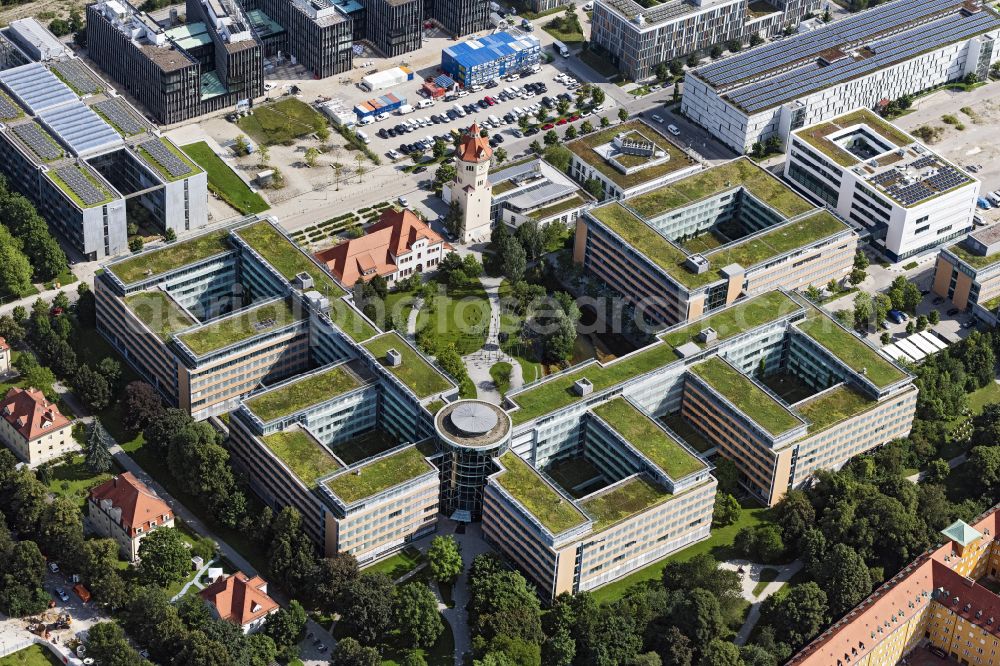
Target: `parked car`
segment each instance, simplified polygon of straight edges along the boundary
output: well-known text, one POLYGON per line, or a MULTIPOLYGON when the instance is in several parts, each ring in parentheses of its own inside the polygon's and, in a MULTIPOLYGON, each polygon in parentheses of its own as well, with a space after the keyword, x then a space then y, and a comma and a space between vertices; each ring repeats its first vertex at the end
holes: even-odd
POLYGON ((657 114, 653 114, 651 117, 653 121, 654 121, 661 124, 664 122, 664 118, 661 116, 657 114))
POLYGON ((59 567, 57 563, 53 561, 49 561, 47 566, 52 573, 58 573, 59 571, 59 567))
POLYGON ((567 124, 568 120, 566 118, 562 118, 557 121, 556 124, 557 125, 561 126, 567 124))
POLYGON ((69 596, 61 587, 54 589, 59 599, 64 603, 69 601, 69 596))
POLYGON ((681 133, 679 129, 679 128, 672 124, 669 124, 667 127, 668 132, 673 135, 678 137, 681 133))
POLYGON ((541 127, 544 130, 549 130, 554 129, 555 125, 552 123, 547 123, 541 127))
POLYGON ((952 317, 958 315, 960 311, 960 309, 956 307, 957 308, 952 308, 947 311, 947 315, 952 317))
POLYGON ((406 197, 404 196, 399 196, 397 200, 400 205, 404 207, 408 207, 408 201, 406 197))
POLYGON ((412 173, 417 174, 419 174, 427 171, 427 167, 421 165, 414 169, 412 173))
POLYGON ((503 143, 505 140, 502 135, 498 133, 493 135, 493 140, 497 142, 498 143, 503 143))

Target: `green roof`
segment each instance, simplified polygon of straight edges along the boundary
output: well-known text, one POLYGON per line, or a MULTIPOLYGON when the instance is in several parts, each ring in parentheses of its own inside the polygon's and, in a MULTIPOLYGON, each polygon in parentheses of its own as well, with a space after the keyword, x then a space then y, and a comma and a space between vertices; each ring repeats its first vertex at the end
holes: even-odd
POLYGON ((89 203, 85 202, 59 175, 56 169, 50 169, 46 173, 50 179, 82 209, 90 208, 103 205, 112 200, 112 194, 87 170, 75 165, 69 165, 63 168, 75 169, 86 180, 90 182, 103 197, 101 200, 89 203))
POLYGON ((882 388, 906 378, 906 374, 883 357, 875 350, 859 338, 838 325, 829 318, 816 313, 815 315, 799 323, 798 328, 857 373, 865 372, 864 376, 876 386, 882 388))
POLYGON ((718 270, 735 262, 747 269, 766 261, 771 258, 811 244, 850 228, 827 211, 820 211, 799 220, 785 223, 753 237, 718 250, 703 254, 712 265, 708 271, 698 274, 687 269, 684 265, 687 255, 617 201, 591 210, 590 214, 613 230, 630 245, 684 286, 691 288, 698 288, 722 279, 718 270))
POLYGON ((536 210, 530 213, 530 217, 535 220, 540 220, 563 213, 567 211, 579 208, 587 202, 578 194, 574 193, 571 197, 567 199, 546 207, 536 210))
POLYGON ((313 278, 316 290, 327 296, 331 302, 331 320, 355 341, 363 341, 375 335, 378 331, 349 305, 339 297, 346 293, 328 272, 321 267, 268 221, 263 220, 239 229, 234 232, 256 251, 290 283, 300 273, 305 272, 313 278))
POLYGON ((978 304, 982 307, 991 312, 995 311, 1000 304, 1000 293, 998 295, 986 301, 978 304))
POLYGON ((809 434, 822 431, 839 422, 865 411, 878 403, 850 386, 842 385, 815 398, 796 405, 797 410, 809 423, 809 434))
POLYGON ((296 312, 289 301, 283 299, 240 310, 236 313, 216 320, 178 336, 178 339, 197 355, 205 355, 247 339, 283 328, 307 316, 303 308, 296 312))
POLYGON ((184 241, 171 243, 163 247, 110 265, 106 268, 113 273, 126 285, 164 273, 233 249, 228 240, 229 229, 219 229, 184 241))
POLYGON ((772 435, 777 437, 801 425, 800 421, 781 404, 742 373, 717 356, 713 356, 708 360, 692 366, 690 370, 747 416, 772 435))
POLYGON ((621 521, 656 505, 671 499, 673 495, 660 485, 644 476, 636 476, 607 491, 594 496, 580 502, 580 506, 593 517, 595 534, 621 521))
POLYGON ((694 163, 682 150, 653 128, 637 119, 593 133, 567 143, 566 147, 580 158, 618 186, 626 190, 642 183, 662 177, 672 172, 689 167, 694 163), (669 159, 665 162, 625 174, 618 170, 597 153, 594 148, 611 142, 618 134, 631 131, 641 131, 644 137, 650 140, 669 155, 669 159))
POLYGON ((133 293, 125 296, 125 303, 135 316, 154 332, 163 341, 169 340, 171 334, 191 327, 199 323, 190 316, 165 292, 157 289, 133 293))
POLYGON ((517 455, 508 451, 499 460, 506 470, 495 476, 495 481, 526 509, 554 536, 586 522, 587 518, 572 502, 562 496, 529 465, 517 455))
POLYGON ((203 170, 181 151, 169 141, 160 136, 158 140, 165 148, 182 162, 189 167, 191 171, 185 174, 178 176, 174 176, 161 164, 144 148, 139 145, 138 151, 145 162, 155 170, 168 182, 189 178, 203 170))
POLYGON ((689 452, 678 442, 646 415, 637 409, 623 397, 619 397, 593 408, 594 413, 602 419, 638 450, 660 468, 672 479, 679 479, 705 468, 705 464, 689 452))
POLYGON ((816 208, 777 178, 748 158, 741 157, 727 163, 707 169, 629 199, 628 204, 639 214, 648 219, 665 214, 675 209, 736 188, 742 187, 755 197, 786 217, 794 217, 816 208))
POLYGON ((398 452, 352 469, 333 478, 326 482, 327 487, 338 497, 348 504, 370 497, 424 474, 436 470, 415 447, 411 446, 398 452))
POLYGON ((313 405, 321 403, 361 386, 358 379, 341 364, 322 372, 310 375, 267 391, 244 402, 252 412, 265 422, 295 413, 313 405))
POLYGON ((962 243, 957 243, 947 248, 948 251, 976 270, 980 270, 996 263, 1000 261, 1000 253, 995 253, 987 255, 982 255, 972 254, 962 243))
POLYGON ((706 346, 696 339, 697 334, 704 329, 710 327, 716 331, 719 341, 778 319, 801 309, 803 307, 781 291, 772 291, 736 303, 683 327, 673 329, 662 336, 663 341, 674 348, 692 341, 700 347, 706 346))
POLYGON ((261 440, 307 487, 314 488, 318 479, 330 474, 342 467, 335 458, 316 440, 300 427, 296 426, 290 429, 263 436, 261 440))
POLYGON ((879 135, 899 147, 906 146, 915 141, 895 127, 867 109, 861 109, 819 124, 796 131, 794 135, 843 167, 852 167, 862 160, 842 148, 826 137, 846 128, 860 124, 866 124, 876 130, 879 135))
POLYGON ((952 524, 940 532, 944 535, 944 536, 964 547, 975 541, 983 536, 980 532, 961 520, 957 520, 952 524))
POLYGON ((372 355, 376 357, 383 367, 394 375, 417 395, 421 399, 450 389, 455 386, 428 361, 401 338, 398 333, 392 331, 362 344, 372 355), (398 366, 389 366, 385 360, 386 351, 393 348, 400 353, 403 362, 398 366))

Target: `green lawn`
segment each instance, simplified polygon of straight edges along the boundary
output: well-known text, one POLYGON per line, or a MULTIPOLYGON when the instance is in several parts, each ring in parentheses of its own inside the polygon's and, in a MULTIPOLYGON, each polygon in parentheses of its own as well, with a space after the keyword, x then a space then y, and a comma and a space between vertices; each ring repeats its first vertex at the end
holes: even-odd
POLYGON ((39 645, 35 644, 5 657, 0 658, 0 666, 61 666, 62 662, 55 657, 50 651, 39 645))
POLYGON ((576 31, 566 32, 560 29, 556 29, 555 27, 550 27, 546 25, 542 28, 557 40, 561 41, 568 46, 570 45, 579 43, 584 41, 584 36, 582 32, 576 31))
POLYGON ((500 461, 507 470, 497 477, 498 484, 520 503, 553 534, 557 535, 569 529, 585 522, 586 518, 574 505, 562 497, 525 462, 513 453, 509 452, 500 457, 500 461))
POLYGON ((801 425, 799 420, 784 407, 743 374, 717 356, 713 357, 704 362, 691 366, 690 370, 762 427, 774 436, 778 436, 801 425))
POLYGON ((510 378, 513 367, 510 363, 504 362, 497 362, 491 366, 489 371, 497 390, 501 393, 506 393, 510 385, 510 378))
POLYGON ((877 130, 879 134, 898 146, 905 146, 912 142, 908 136, 889 123, 880 118, 868 109, 860 109, 816 126, 795 133, 798 137, 842 166, 849 167, 861 161, 852 154, 841 148, 827 137, 841 129, 861 123, 867 124, 877 130))
POLYGON ((247 116, 238 120, 238 126, 259 143, 270 145, 280 144, 291 145, 295 139, 314 132, 327 125, 325 118, 309 105, 294 97, 289 97, 272 103, 258 106, 247 116))
POLYGON ((727 527, 714 529, 709 538, 689 546, 663 559, 594 591, 593 596, 597 602, 610 602, 621 598, 629 587, 654 581, 658 582, 666 563, 672 561, 687 561, 697 555, 709 553, 719 561, 736 556, 732 546, 736 534, 741 528, 755 526, 765 520, 766 509, 756 504, 747 503, 737 522, 727 527))
POLYGON ((332 299, 345 293, 330 275, 278 230, 268 220, 263 220, 237 229, 235 233, 266 260, 287 280, 292 281, 299 273, 306 273, 313 279, 316 289, 332 299))
POLYGON ((341 474, 325 482, 328 488, 348 504, 367 498, 435 469, 416 448, 409 447, 391 455, 366 464, 349 472, 341 474))
POLYGON ((762 593, 768 584, 776 580, 779 573, 777 569, 766 567, 761 570, 759 574, 759 579, 752 592, 753 596, 756 597, 762 593))
POLYGON ((383 330, 389 330, 391 322, 397 321, 405 327, 411 313, 416 296, 414 292, 402 291, 388 293, 384 301, 385 310, 382 314, 382 321, 378 323, 383 330))
POLYGON ((592 409, 594 413, 607 423, 642 453, 662 469, 673 479, 680 479, 705 468, 705 464, 687 451, 673 438, 648 417, 637 409, 622 396, 592 409))
POLYGON ((229 232, 226 228, 206 233, 185 241, 172 243, 148 253, 111 264, 108 269, 127 285, 148 278, 156 276, 186 265, 232 250, 232 245, 228 242, 229 232))
POLYGON ((977 415, 981 413, 985 405, 994 402, 1000 402, 1000 385, 994 381, 984 387, 974 391, 968 395, 969 407, 973 414, 977 415))
POLYGON ((210 190, 243 215, 248 215, 263 212, 269 208, 267 202, 258 194, 252 191, 246 183, 210 148, 206 142, 202 141, 180 147, 190 158, 206 171, 210 190))
POLYGON ((364 571, 368 573, 384 573, 394 580, 399 578, 416 568, 424 559, 422 553, 414 547, 407 547, 387 558, 378 561, 371 565, 364 568, 364 571))
POLYGON ((637 119, 589 134, 565 144, 567 148, 575 154, 583 161, 598 171, 621 188, 630 188, 691 166, 694 162, 682 150, 653 128, 637 119), (620 171, 594 150, 598 147, 611 142, 619 133, 631 132, 639 132, 669 156, 669 160, 625 174, 620 171))
POLYGON ((654 505, 670 500, 673 496, 664 488, 643 476, 638 476, 608 491, 581 503, 582 508, 594 517, 594 534, 613 525, 654 505))
POLYGON ((295 312, 288 300, 278 300, 240 311, 230 316, 222 318, 183 334, 179 338, 195 355, 204 355, 224 348, 249 338, 285 327, 305 317, 305 312, 295 312))
POLYGON ((948 247, 947 250, 971 266, 976 269, 981 269, 1000 261, 1000 256, 996 253, 985 255, 977 255, 970 252, 960 243, 948 247))
POLYGON ((673 329, 662 337, 663 341, 672 347, 678 347, 688 342, 693 342, 701 347, 705 345, 696 339, 697 334, 708 326, 714 329, 718 336, 718 340, 722 340, 750 329, 776 320, 801 309, 800 305, 780 291, 772 291, 727 307, 705 318, 698 320, 689 326, 673 329))
POLYGON ((261 419, 266 422, 298 412, 312 405, 320 403, 361 386, 358 379, 343 367, 338 365, 327 370, 284 385, 245 402, 246 406, 261 419))
POLYGON ((876 405, 877 401, 869 399, 867 396, 848 386, 844 385, 798 407, 799 412, 810 422, 809 433, 819 432, 840 421, 860 413, 876 405))
POLYGON ((76 455, 71 462, 58 465, 51 469, 51 480, 48 486, 49 492, 59 495, 78 503, 84 509, 89 490, 109 479, 119 468, 116 462, 108 473, 93 474, 85 464, 83 455, 76 455))
MULTIPOLYGON (((434 646, 429 650, 417 649, 429 666, 453 666, 454 662, 455 645, 454 638, 450 624, 442 619, 444 630, 434 646)), ((390 644, 382 652, 383 658, 380 666, 398 666, 401 662, 405 650, 390 644)))
POLYGON ((168 341, 172 333, 177 332, 196 325, 198 322, 190 316, 163 290, 143 290, 124 296, 125 303, 135 316, 154 332, 162 341, 168 341))
POLYGON ((341 465, 311 436, 299 427, 277 432, 261 437, 264 443, 308 488, 314 488, 318 479, 339 469, 341 465))
POLYGON ((799 323, 797 327, 856 372, 865 371, 866 378, 878 387, 882 388, 904 379, 906 375, 858 337, 839 326, 828 317, 816 315, 799 323))
POLYGON ((491 310, 483 285, 476 279, 459 288, 440 289, 418 312, 416 328, 420 335, 432 335, 436 345, 452 344, 461 356, 467 355, 480 349, 486 341, 491 310))
POLYGON ((405 342, 397 332, 389 332, 366 342, 363 346, 378 359, 380 363, 416 394, 418 398, 424 398, 452 388, 453 384, 418 352, 405 342), (389 366, 385 359, 386 353, 391 349, 398 351, 403 359, 399 366, 389 366))

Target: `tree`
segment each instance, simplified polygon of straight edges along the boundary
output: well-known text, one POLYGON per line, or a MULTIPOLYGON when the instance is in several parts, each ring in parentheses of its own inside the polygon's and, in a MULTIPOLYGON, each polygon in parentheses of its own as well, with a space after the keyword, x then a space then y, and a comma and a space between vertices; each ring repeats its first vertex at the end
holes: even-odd
POLYGON ((734 643, 719 639, 712 639, 704 651, 700 662, 700 666, 744 666, 744 663, 740 656, 740 650, 734 643))
POLYGON ((865 292, 858 292, 853 300, 854 306, 853 316, 856 327, 867 327, 873 318, 874 310, 874 306, 871 296, 865 292))
POLYGON ((742 42, 738 39, 733 39, 726 41, 726 48, 732 53, 739 53, 742 49, 742 42))
POLYGON ((143 583, 166 587, 175 582, 180 581, 189 570, 191 565, 185 542, 179 531, 172 528, 162 527, 152 531, 143 538, 139 546, 139 555, 141 562, 138 568, 139 576, 143 583))
POLYGON ((805 491, 793 489, 788 491, 774 508, 774 520, 780 526, 782 535, 785 541, 791 543, 797 542, 807 530, 814 526, 816 519, 816 512, 805 491))
POLYGON ((434 537, 427 551, 426 556, 432 576, 437 582, 452 582, 462 573, 463 567, 460 544, 452 535, 443 535, 434 537))
POLYGON ((452 236, 457 237, 461 234, 462 228, 464 225, 464 219, 460 205, 456 197, 450 202, 449 210, 444 219, 443 223, 446 229, 452 236))
POLYGON ((503 148, 497 148, 494 152, 494 158, 497 164, 499 165, 506 161, 508 156, 506 150, 503 148))
POLYGON ((936 310, 931 310, 928 314, 928 323, 933 326, 938 324, 940 321, 940 313, 936 310))
POLYGON ((113 622, 100 622, 90 627, 85 642, 88 657, 92 658, 103 666, 141 666, 148 664, 128 642, 122 629, 119 625, 113 622))
POLYGON ((380 666, 382 660, 378 650, 372 647, 362 646, 355 638, 347 637, 338 641, 331 654, 331 666, 380 666))
POLYGON ((527 259, 525 251, 521 244, 511 237, 507 237, 501 244, 499 256, 502 263, 504 275, 509 280, 514 283, 518 282, 522 279, 527 267, 527 259))
POLYGON ((717 59, 721 57, 723 53, 723 49, 721 45, 716 44, 711 47, 710 51, 710 55, 712 59, 717 59))
POLYGON ((814 582, 808 582, 792 587, 787 595, 779 598, 777 594, 767 598, 762 605, 762 617, 768 626, 772 628, 777 639, 796 647, 801 646, 817 634, 827 621, 827 594, 814 582))
POLYGON ((625 122, 629 117, 629 113, 624 107, 620 107, 617 116, 621 122, 625 122))
POLYGON ((287 662, 298 657, 298 642, 305 628, 307 620, 306 612, 300 603, 293 599, 286 608, 282 608, 268 617, 263 632, 273 640, 279 657, 287 662))
POLYGON ((610 125, 610 121, 606 116, 602 116, 599 123, 602 128, 606 128, 610 125))
POLYGON ((234 153, 238 156, 244 156, 249 154, 249 143, 244 135, 240 134, 234 139, 233 146, 234 153))
POLYGON ((750 36, 749 43, 750 47, 754 47, 759 45, 763 43, 763 39, 759 33, 755 33, 750 36))
POLYGON ((705 589, 697 588, 687 593, 674 607, 671 616, 673 622, 683 634, 690 638, 694 646, 706 646, 716 637, 725 633, 725 623, 720 610, 718 601, 715 596, 705 589))
POLYGON ((175 241, 177 237, 174 228, 167 228, 164 233, 164 242, 171 243, 175 241))
POLYGON ((580 132, 583 134, 587 134, 593 132, 594 130, 593 124, 589 120, 585 120, 580 127, 580 132))
POLYGON ((443 624, 437 606, 437 599, 426 583, 415 581, 403 585, 396 589, 393 605, 393 622, 404 642, 412 647, 429 648, 433 646, 444 630, 443 624))
POLYGON ((268 552, 268 567, 271 575, 283 583, 295 597, 306 597, 314 580, 316 568, 316 559, 313 544, 303 530, 301 513, 287 505, 278 515, 273 524, 268 552))
POLYGON ((598 201, 602 201, 605 197, 604 192, 604 185, 602 181, 595 177, 590 177, 585 180, 584 185, 585 190, 598 201))
POLYGON ((541 255, 544 249, 544 236, 536 220, 530 220, 519 226, 515 234, 517 239, 525 250, 526 258, 530 260, 535 260, 541 255))
POLYGON ((328 612, 339 611, 345 603, 346 596, 351 586, 360 574, 356 558, 348 553, 339 553, 332 556, 324 558, 318 562, 313 590, 312 605, 328 612))
POLYGON ((304 154, 304 160, 307 166, 311 168, 315 165, 320 155, 319 150, 314 147, 309 147, 304 154))
POLYGON ((833 617, 839 617, 854 607, 867 597, 872 587, 869 569, 862 557, 851 547, 841 542, 831 547, 821 571, 821 584, 826 591, 830 612, 833 617))
POLYGON ((113 459, 109 451, 109 443, 113 441, 96 417, 90 427, 85 449, 85 463, 88 469, 95 474, 107 472, 113 466, 113 459))
POLYGON ((101 411, 110 405, 113 396, 111 386, 105 377, 95 370, 91 369, 89 365, 82 365, 78 369, 73 380, 74 392, 94 411, 101 411))
POLYGON ((124 395, 121 402, 121 409, 123 424, 129 433, 137 433, 141 431, 153 420, 160 417, 165 411, 160 395, 152 385, 140 380, 136 380, 128 384, 125 388, 124 395))
POLYGON ((258 146, 258 164, 262 169, 268 165, 270 156, 269 147, 263 144, 258 146))
POLYGON ((19 296, 28 292, 32 287, 31 279, 32 275, 31 266, 27 258, 22 252, 20 246, 4 227, 0 225, 0 292, 19 296))
POLYGON ((144 242, 143 238, 139 236, 135 236, 128 241, 128 245, 130 252, 137 253, 142 251, 144 247, 144 242))
POLYGON ((389 577, 381 573, 364 573, 353 582, 347 594, 347 600, 342 616, 347 634, 353 636, 363 644, 373 644, 380 640, 388 629, 392 618, 394 585, 389 577))
POLYGON ((718 527, 724 527, 735 523, 740 517, 742 510, 738 500, 733 496, 727 493, 719 492, 716 497, 713 518, 714 525, 718 527))
POLYGON ((554 145, 559 143, 559 137, 555 130, 548 130, 543 137, 543 141, 546 146, 554 145))

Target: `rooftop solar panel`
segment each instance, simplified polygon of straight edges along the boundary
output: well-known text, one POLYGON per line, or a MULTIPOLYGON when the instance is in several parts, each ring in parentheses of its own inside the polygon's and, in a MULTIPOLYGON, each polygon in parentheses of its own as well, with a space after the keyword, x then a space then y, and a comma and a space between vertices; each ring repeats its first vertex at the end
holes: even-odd
POLYGON ((100 203, 106 199, 107 195, 86 175, 82 171, 79 167, 72 165, 57 169, 56 172, 60 179, 88 206, 100 203))
POLYGON ((135 115, 122 100, 115 98, 111 98, 94 104, 93 107, 99 111, 119 130, 126 135, 130 136, 142 133, 146 129, 135 115))
POLYGON ((20 138, 37 157, 44 161, 52 161, 63 156, 63 151, 56 141, 35 122, 27 122, 12 126, 12 131, 20 138))
POLYGON ((36 114, 45 109, 76 100, 78 96, 45 67, 38 63, 31 63, 17 67, 0 71, 0 81, 31 113, 36 114))
POLYGON ((91 109, 80 101, 74 103, 66 104, 43 111, 37 115, 45 125, 76 155, 82 155, 97 150, 110 148, 123 143, 121 135, 91 109))
POLYGON ((73 59, 53 63, 52 67, 65 82, 80 95, 95 94, 103 90, 100 85, 82 64, 79 60, 73 59))
POLYGON ((15 119, 21 115, 21 112, 17 105, 4 94, 0 94, 0 119, 7 120, 15 119))
POLYGON ((161 140, 157 139, 152 139, 139 144, 139 147, 147 151, 158 164, 165 169, 173 177, 178 177, 183 176, 191 172, 191 168, 183 161, 167 148, 161 140))

